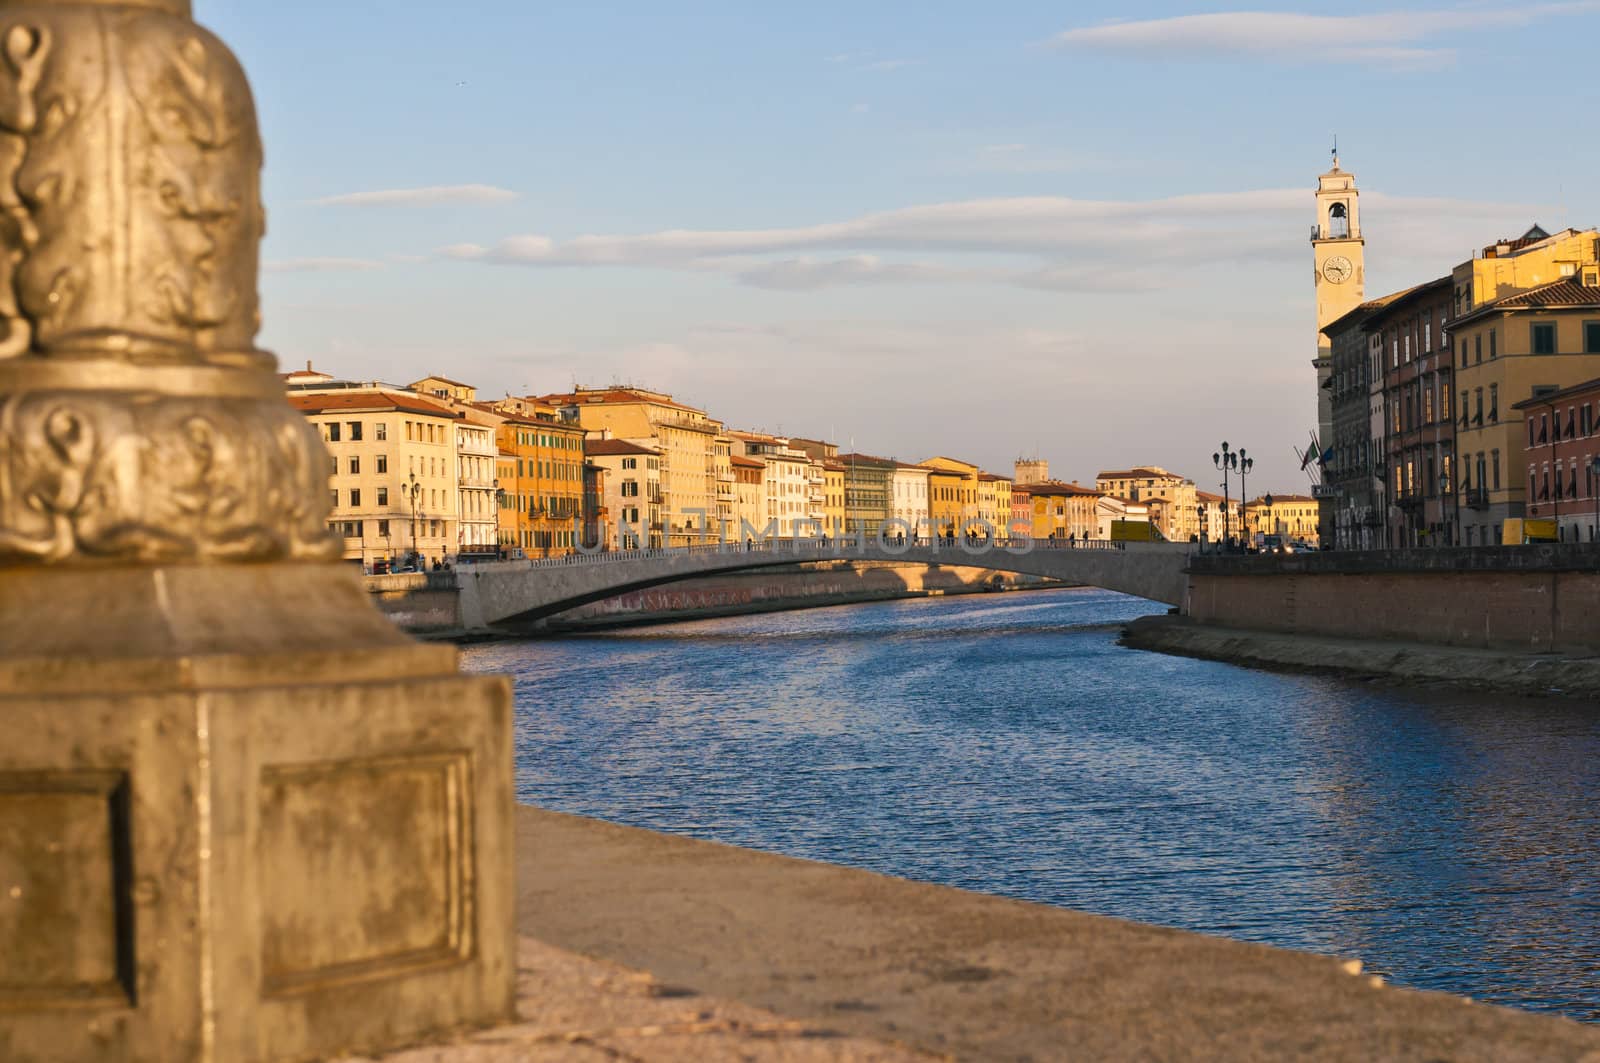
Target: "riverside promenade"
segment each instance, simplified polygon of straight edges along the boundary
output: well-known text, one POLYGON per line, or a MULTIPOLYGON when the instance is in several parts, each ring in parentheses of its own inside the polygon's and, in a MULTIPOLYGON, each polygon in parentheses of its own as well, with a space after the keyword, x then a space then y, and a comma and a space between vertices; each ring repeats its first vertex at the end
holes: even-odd
POLYGON ((1600 1029, 1565 1019, 1476 1004, 1461 998, 1393 987, 1359 969, 1359 958, 1316 956, 999 898, 603 823, 523 806, 516 811, 520 1024, 463 1036, 457 1042, 382 1056, 386 1063, 500 1063, 513 1060, 898 1060, 903 1059, 1580 1061, 1600 1063, 1600 1029))

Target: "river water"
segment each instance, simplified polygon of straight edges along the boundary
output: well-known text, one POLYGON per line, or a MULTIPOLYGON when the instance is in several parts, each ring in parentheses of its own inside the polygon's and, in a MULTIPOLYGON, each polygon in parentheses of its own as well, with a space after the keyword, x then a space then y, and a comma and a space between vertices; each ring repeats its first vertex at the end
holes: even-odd
POLYGON ((1149 602, 1089 589, 909 601, 688 623, 590 636, 492 644, 464 650, 466 668, 516 677, 518 799, 557 810, 1077 909, 1359 959, 1397 983, 1600 1021, 1600 705, 1552 699, 1525 700, 1381 687, 1325 678, 1278 675, 1118 648, 1116 623, 1153 610, 1149 602))

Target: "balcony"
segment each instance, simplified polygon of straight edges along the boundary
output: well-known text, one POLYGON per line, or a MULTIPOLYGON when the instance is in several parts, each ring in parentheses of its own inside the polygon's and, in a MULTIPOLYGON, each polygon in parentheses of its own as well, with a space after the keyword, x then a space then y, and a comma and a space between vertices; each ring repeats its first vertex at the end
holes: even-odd
POLYGON ((1465 503, 1469 508, 1481 510, 1489 508, 1488 490, 1483 488, 1468 488, 1464 491, 1465 503))

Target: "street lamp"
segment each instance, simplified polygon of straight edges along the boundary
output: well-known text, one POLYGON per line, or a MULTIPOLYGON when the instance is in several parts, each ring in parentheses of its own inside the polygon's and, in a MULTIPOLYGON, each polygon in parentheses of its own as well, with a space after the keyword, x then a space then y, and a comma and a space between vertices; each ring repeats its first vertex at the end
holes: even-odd
POLYGON ((418 517, 418 503, 421 487, 417 480, 414 472, 411 472, 408 484, 402 484, 401 489, 403 493, 409 496, 411 511, 411 546, 412 562, 414 567, 420 567, 420 555, 417 549, 418 517))
POLYGON ((1590 490, 1595 494, 1596 506, 1595 521, 1591 528, 1591 543, 1600 540, 1600 456, 1596 456, 1591 462, 1592 485, 1590 490))
POLYGON ((1447 509, 1447 498, 1450 494, 1449 472, 1441 471, 1439 478, 1440 512, 1441 523, 1444 531, 1444 546, 1453 546, 1453 537, 1447 509))
POLYGON ((1253 465, 1253 459, 1248 458, 1245 448, 1241 448, 1236 452, 1230 450, 1228 442, 1221 442, 1220 452, 1214 453, 1213 458, 1215 467, 1223 472, 1224 502, 1224 541, 1225 547, 1231 538, 1229 523, 1231 506, 1229 492, 1229 473, 1237 471, 1241 481, 1241 502, 1244 497, 1244 477, 1253 465))
POLYGON ((1263 496, 1263 502, 1266 508, 1266 518, 1268 522, 1267 530, 1264 534, 1268 536, 1272 536, 1277 534, 1277 521, 1273 512, 1273 506, 1274 500, 1270 492, 1263 496))

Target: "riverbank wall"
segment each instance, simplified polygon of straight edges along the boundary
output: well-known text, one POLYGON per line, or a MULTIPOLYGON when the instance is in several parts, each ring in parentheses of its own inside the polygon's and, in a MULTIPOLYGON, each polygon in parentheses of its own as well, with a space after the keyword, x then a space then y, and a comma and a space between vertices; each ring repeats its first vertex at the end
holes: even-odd
MULTIPOLYGON (((519 630, 527 633, 570 632, 902 599, 1069 586, 1061 581, 972 567, 867 561, 811 562, 688 580, 624 594, 562 612, 519 630)), ((468 625, 464 624, 454 572, 401 574, 367 577, 367 587, 377 605, 398 626, 412 634, 432 638, 457 638, 468 625)))
POLYGON ((1223 628, 1353 639, 1377 639, 1429 645, 1499 651, 1581 654, 1600 653, 1600 545, 1566 545, 1253 555, 1193 555, 1188 563, 1189 590, 1182 613, 1194 621, 1223 628))
POLYGON ((1120 643, 1127 647, 1269 670, 1334 675, 1351 679, 1408 685, 1441 686, 1524 696, 1561 696, 1600 699, 1600 658, 1591 653, 1531 652, 1448 646, 1384 638, 1348 638, 1257 629, 1223 627, 1180 616, 1151 616, 1132 621, 1124 630, 1120 643))

